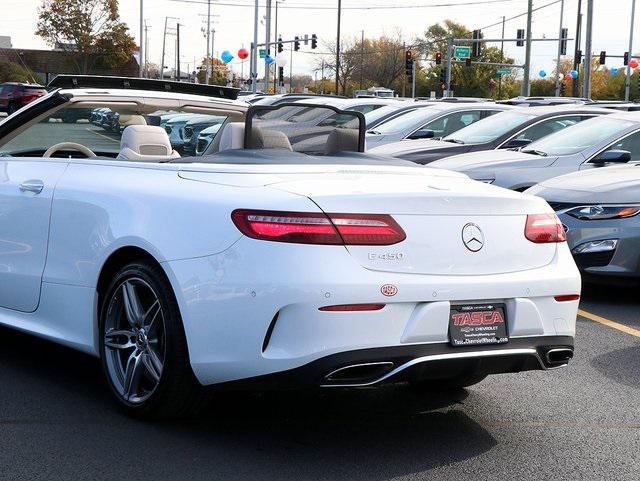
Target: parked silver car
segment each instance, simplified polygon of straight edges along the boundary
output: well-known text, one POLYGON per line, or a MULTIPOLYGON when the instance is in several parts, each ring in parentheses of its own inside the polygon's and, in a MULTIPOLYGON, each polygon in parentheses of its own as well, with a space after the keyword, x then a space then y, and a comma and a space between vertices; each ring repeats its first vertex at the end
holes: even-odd
POLYGON ((550 178, 576 171, 601 167, 617 163, 640 162, 640 112, 620 112, 587 120, 545 137, 528 145, 520 151, 483 151, 454 156, 433 162, 428 166, 462 172, 477 180, 516 190, 523 190, 550 178))
POLYGON ((543 197, 557 212, 567 232, 567 240, 578 266, 586 278, 619 278, 640 277, 640 164, 625 165, 581 171, 553 178, 528 189, 526 193, 543 197))
POLYGON ((366 143, 367 149, 407 139, 413 140, 439 138, 449 135, 476 122, 511 108, 510 106, 496 104, 492 102, 482 103, 457 103, 433 102, 431 107, 411 110, 377 125, 366 133, 366 143))

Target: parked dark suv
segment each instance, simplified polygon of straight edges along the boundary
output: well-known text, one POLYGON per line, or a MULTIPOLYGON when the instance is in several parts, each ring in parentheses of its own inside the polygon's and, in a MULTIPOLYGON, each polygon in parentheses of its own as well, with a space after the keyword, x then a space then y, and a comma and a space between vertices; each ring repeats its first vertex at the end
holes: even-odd
POLYGON ((12 82, 0 84, 0 112, 6 112, 10 114, 47 93, 46 89, 39 85, 34 84, 14 83, 12 82))

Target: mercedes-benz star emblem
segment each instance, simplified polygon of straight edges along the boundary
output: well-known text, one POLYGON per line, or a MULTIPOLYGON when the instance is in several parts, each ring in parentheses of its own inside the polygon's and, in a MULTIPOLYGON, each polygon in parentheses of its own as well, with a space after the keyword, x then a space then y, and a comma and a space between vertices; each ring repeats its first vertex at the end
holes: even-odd
POLYGON ((484 245, 484 235, 482 231, 476 224, 472 223, 467 223, 462 230, 462 240, 466 248, 472 252, 478 252, 484 245))

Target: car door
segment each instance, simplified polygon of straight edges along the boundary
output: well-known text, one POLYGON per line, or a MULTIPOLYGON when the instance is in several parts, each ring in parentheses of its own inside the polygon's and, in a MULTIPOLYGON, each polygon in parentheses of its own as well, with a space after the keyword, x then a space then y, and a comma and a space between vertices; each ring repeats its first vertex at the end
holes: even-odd
POLYGON ((38 308, 41 284, 47 253, 49 223, 54 187, 66 168, 67 163, 62 160, 58 161, 20 159, 0 160, 0 308, 26 312, 33 312, 38 308))

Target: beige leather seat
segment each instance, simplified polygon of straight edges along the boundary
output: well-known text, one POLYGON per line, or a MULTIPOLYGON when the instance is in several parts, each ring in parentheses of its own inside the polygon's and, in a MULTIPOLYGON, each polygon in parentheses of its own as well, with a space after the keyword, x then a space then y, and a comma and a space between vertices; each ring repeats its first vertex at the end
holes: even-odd
POLYGON ((359 148, 360 134, 358 129, 334 129, 328 136, 323 153, 328 156, 347 151, 354 152, 358 152, 359 148))
POLYGON ((132 125, 125 128, 122 135, 120 152, 117 158, 122 160, 147 161, 151 162, 170 159, 179 158, 180 156, 172 147, 168 135, 165 130, 160 127, 143 125, 132 125))

